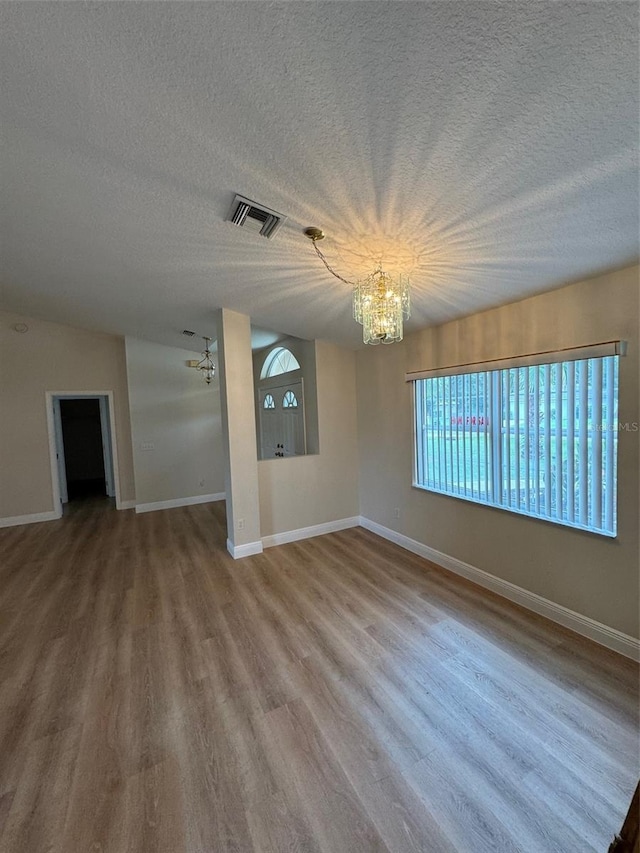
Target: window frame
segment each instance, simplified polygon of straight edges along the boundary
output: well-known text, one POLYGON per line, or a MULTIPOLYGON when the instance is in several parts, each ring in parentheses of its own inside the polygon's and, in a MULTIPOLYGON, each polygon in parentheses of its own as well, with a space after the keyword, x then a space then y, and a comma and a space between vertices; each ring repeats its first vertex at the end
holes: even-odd
POLYGON ((265 357, 260 374, 260 380, 275 378, 279 376, 284 376, 295 371, 301 370, 301 366, 296 356, 290 348, 282 345, 278 345, 271 349, 265 357), (288 356, 292 365, 286 370, 273 371, 273 368, 284 355, 288 356))
MULTIPOLYGON (((545 508, 538 502, 541 496, 539 471, 540 453, 531 448, 536 465, 534 480, 538 485, 533 489, 530 468, 531 458, 529 441, 535 440, 537 448, 541 431, 537 419, 532 433, 531 418, 532 407, 536 404, 541 413, 539 387, 535 392, 535 403, 532 403, 529 383, 532 373, 526 372, 527 384, 524 391, 509 384, 514 367, 521 367, 523 359, 527 367, 557 365, 556 370, 561 377, 566 366, 570 364, 572 372, 577 361, 623 355, 627 352, 623 342, 615 342, 615 349, 604 353, 596 350, 596 346, 577 350, 580 358, 564 357, 568 351, 559 352, 553 361, 543 357, 551 354, 540 354, 535 358, 524 356, 517 359, 462 366, 455 368, 407 373, 405 379, 413 383, 412 395, 414 440, 413 451, 412 486, 417 489, 469 502, 612 539, 617 538, 619 517, 618 496, 618 429, 620 385, 618 380, 612 392, 615 396, 613 410, 604 415, 604 397, 601 397, 600 425, 607 423, 612 434, 609 439, 603 440, 599 451, 594 454, 587 437, 588 463, 583 473, 588 482, 589 472, 596 461, 603 465, 605 449, 611 444, 614 463, 609 476, 613 507, 612 528, 605 516, 606 485, 603 481, 598 492, 589 494, 588 511, 596 494, 600 516, 600 527, 581 523, 577 513, 579 486, 574 469, 576 446, 574 433, 579 390, 575 383, 571 387, 573 398, 569 407, 571 419, 565 408, 558 428, 550 408, 545 410, 545 426, 549 433, 544 440, 558 443, 563 448, 570 423, 573 454, 561 455, 545 459, 545 466, 550 473, 560 460, 561 482, 556 481, 556 496, 562 494, 563 487, 573 479, 574 486, 570 493, 573 497, 570 501, 571 513, 568 502, 561 506, 560 514, 569 516, 561 519, 545 513, 545 508), (485 430, 485 471, 487 476, 483 487, 480 475, 482 467, 479 445, 477 462, 471 465, 471 489, 473 493, 474 467, 477 471, 478 495, 469 494, 466 463, 464 467, 463 482, 464 494, 455 491, 460 489, 459 468, 457 474, 451 457, 446 458, 452 447, 450 426, 447 443, 447 407, 444 394, 437 398, 438 414, 443 420, 434 444, 434 430, 431 428, 431 439, 423 437, 423 432, 428 426, 427 417, 433 417, 433 407, 429 416, 427 412, 434 402, 433 390, 440 387, 437 383, 430 386, 431 399, 421 380, 436 379, 449 377, 449 416, 452 416, 451 378, 461 376, 470 377, 475 375, 476 403, 478 410, 475 417, 479 418, 480 376, 485 375, 491 384, 490 405, 487 409, 487 379, 484 380, 483 412, 490 417, 485 430), (516 485, 518 506, 512 504, 510 484, 505 502, 504 483, 512 484, 514 471, 509 460, 505 469, 502 457, 505 441, 505 399, 507 416, 506 423, 509 454, 511 450, 511 414, 515 406, 518 419, 513 433, 518 447, 522 438, 526 436, 525 498, 520 497, 521 485, 516 485), (518 411, 519 407, 524 410, 522 423, 518 411), (506 398, 503 383, 506 374, 507 380, 506 398), (437 473, 430 476, 429 463, 437 473), (448 472, 451 476, 451 486, 446 483, 448 472), (487 463, 487 453, 491 451, 491 460, 487 463), (442 488, 443 469, 446 488, 442 488), (526 406, 521 408, 522 394, 526 406), (523 501, 528 508, 521 508, 523 501), (535 491, 535 503, 531 493, 535 491), (444 458, 444 468, 440 464, 444 458)), ((473 453, 473 436, 471 428, 456 432, 456 441, 462 436, 464 445, 470 436, 469 452, 473 453)), ((517 484, 522 483, 519 452, 515 469, 517 484)), ((588 394, 588 406, 591 406, 592 394, 597 393, 590 384, 588 394)), ((545 499, 552 491, 552 485, 545 485, 545 499)), ((616 377, 621 366, 617 357, 615 363, 616 377)), ((557 400, 561 399, 565 380, 563 379, 557 400)), ((592 431, 591 420, 587 414, 588 430, 592 431)), ((456 381, 456 406, 459 401, 458 386, 456 381)), ((474 384, 469 377, 469 389, 474 384)), ((520 379, 520 371, 514 373, 520 379)), ((603 432, 601 425, 596 431, 603 432)), ((535 371, 534 376, 539 376, 539 371, 535 371)), ((563 390, 568 394, 569 386, 563 390)))
POLYGON ((299 407, 297 396, 295 394, 292 389, 288 388, 284 393, 282 399, 282 408, 289 410, 297 410, 299 407))

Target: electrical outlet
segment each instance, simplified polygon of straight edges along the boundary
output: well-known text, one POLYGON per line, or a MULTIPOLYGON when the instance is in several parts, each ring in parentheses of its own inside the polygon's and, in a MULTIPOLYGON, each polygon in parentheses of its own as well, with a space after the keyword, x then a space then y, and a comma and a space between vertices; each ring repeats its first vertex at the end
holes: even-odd
POLYGON ((245 520, 242 518, 237 520, 237 529, 239 530, 243 530, 245 526, 245 520))
POLYGON ((399 519, 400 517, 400 510, 397 506, 395 509, 394 507, 394 517, 395 519, 399 519))
POLYGON ((154 442, 152 441, 142 441, 141 444, 141 450, 144 451, 152 451, 155 449, 154 442))

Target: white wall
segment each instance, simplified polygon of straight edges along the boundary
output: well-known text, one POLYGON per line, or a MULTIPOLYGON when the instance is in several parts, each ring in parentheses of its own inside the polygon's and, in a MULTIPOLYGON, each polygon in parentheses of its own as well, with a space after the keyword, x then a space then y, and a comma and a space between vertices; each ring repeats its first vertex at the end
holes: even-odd
POLYGON ((629 635, 638 637, 640 432, 619 432, 618 489, 618 536, 615 540, 412 488, 413 438, 411 385, 404 382, 404 372, 618 339, 629 341, 629 355, 620 362, 619 421, 633 425, 639 422, 639 269, 632 267, 408 336, 403 343, 358 352, 358 407, 361 514, 384 526, 629 635), (394 518, 395 507, 400 508, 400 520, 394 518))
POLYGON ((195 497, 224 492, 224 464, 221 427, 219 382, 218 375, 208 387, 201 373, 186 366, 186 361, 198 356, 193 352, 126 337, 126 358, 137 505, 195 497))
POLYGON ((262 537, 352 517, 358 515, 358 467, 356 405, 355 353, 319 340, 316 344, 316 369, 318 412, 319 454, 313 455, 258 461, 261 531, 262 537))
POLYGON ((78 329, 0 311, 0 518, 52 512, 53 502, 45 396, 46 391, 79 393, 89 391, 113 391, 121 498, 126 502, 135 498, 129 416, 124 341, 119 337, 78 329), (25 322, 30 329, 24 334, 15 332, 13 326, 25 322))

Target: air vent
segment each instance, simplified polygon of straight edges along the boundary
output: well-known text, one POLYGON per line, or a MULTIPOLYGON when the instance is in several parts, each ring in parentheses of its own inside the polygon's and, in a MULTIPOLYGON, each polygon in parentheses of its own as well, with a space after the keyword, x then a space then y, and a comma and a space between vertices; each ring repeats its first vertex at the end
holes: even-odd
POLYGON ((196 333, 194 331, 188 330, 183 330, 182 334, 185 336, 190 337, 194 337, 196 333))
POLYGON ((238 226, 246 228, 270 239, 274 237, 279 228, 287 220, 285 216, 241 196, 236 195, 227 220, 238 226))

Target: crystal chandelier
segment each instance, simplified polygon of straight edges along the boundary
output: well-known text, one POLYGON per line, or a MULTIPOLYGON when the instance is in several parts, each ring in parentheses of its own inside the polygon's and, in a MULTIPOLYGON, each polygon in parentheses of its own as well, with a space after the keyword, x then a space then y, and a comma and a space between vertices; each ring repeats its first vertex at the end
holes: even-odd
POLYGON ((353 315, 355 320, 363 326, 363 340, 365 344, 391 343, 403 340, 403 319, 410 317, 410 301, 409 282, 407 277, 401 275, 393 278, 379 267, 376 271, 364 279, 356 283, 353 290, 353 315))
POLYGON ((209 345, 212 339, 206 336, 202 336, 205 343, 205 348, 200 361, 194 362, 193 361, 192 366, 201 371, 202 371, 206 382, 209 385, 212 379, 215 375, 215 366, 212 360, 209 345))
POLYGON ((330 273, 353 288, 353 315, 355 320, 363 326, 363 340, 365 344, 375 345, 381 343, 388 344, 403 340, 403 321, 410 316, 410 290, 408 277, 400 274, 394 277, 382 270, 381 265, 370 275, 354 284, 346 280, 332 269, 317 245, 317 241, 325 237, 321 229, 312 227, 305 229, 305 235, 312 240, 316 253, 330 273))

